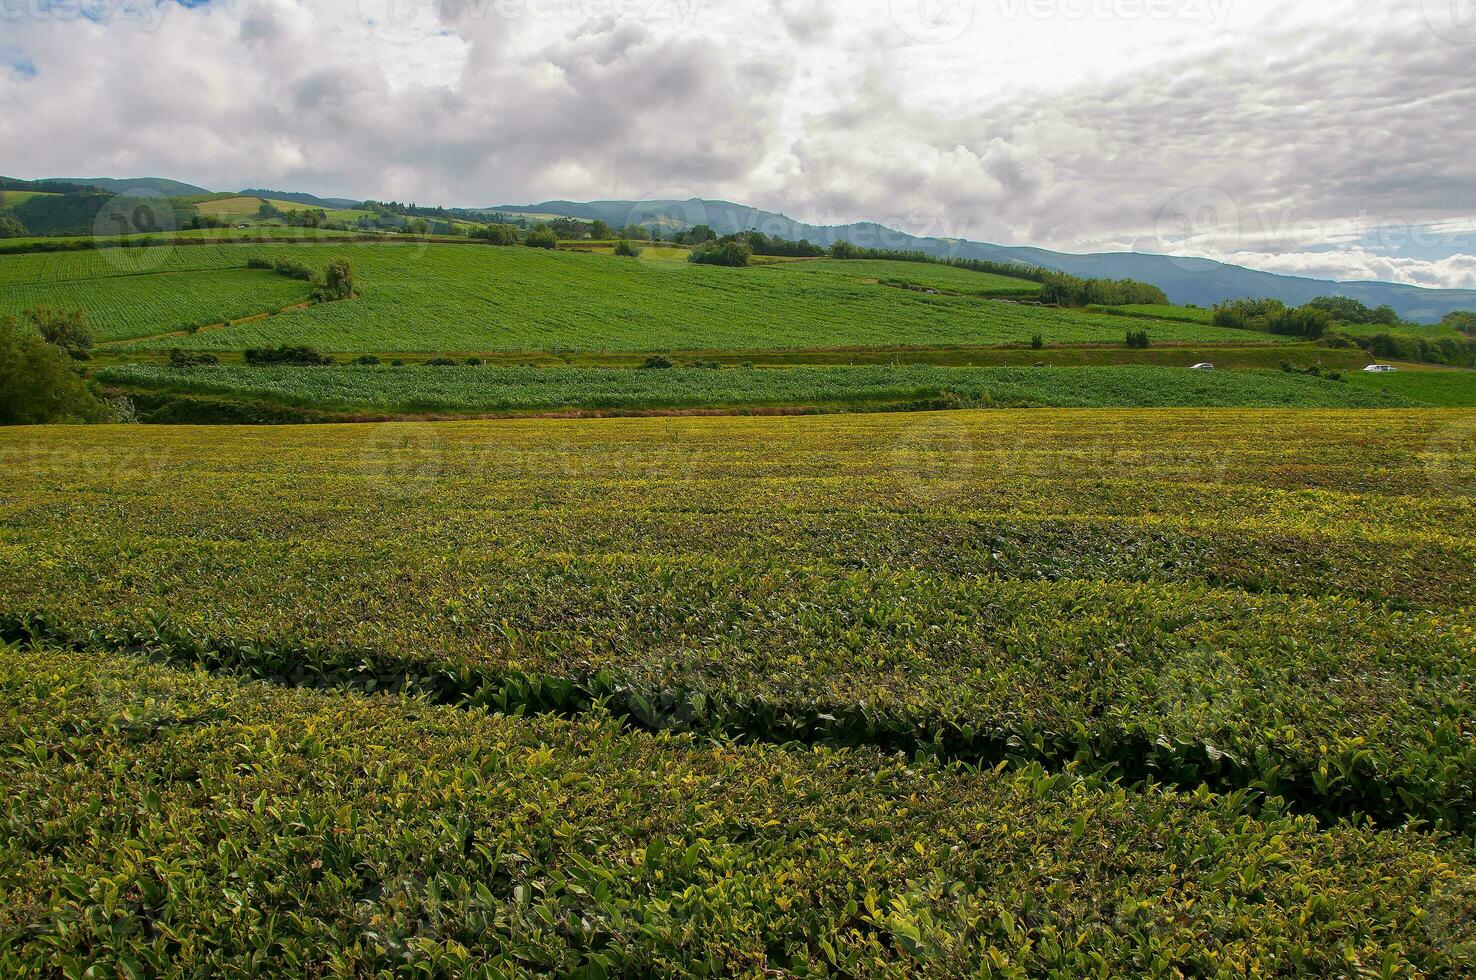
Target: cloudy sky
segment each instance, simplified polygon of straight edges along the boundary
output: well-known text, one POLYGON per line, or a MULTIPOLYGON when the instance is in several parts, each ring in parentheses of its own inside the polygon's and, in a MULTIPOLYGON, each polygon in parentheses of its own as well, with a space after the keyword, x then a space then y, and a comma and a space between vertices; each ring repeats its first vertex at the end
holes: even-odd
POLYGON ((1126 249, 1204 255, 1277 272, 1476 287, 1476 0, 687 0, 0 0, 0 171, 17 176, 168 176, 216 189, 269 188, 469 206, 554 199, 714 197, 749 203, 819 224, 874 219, 916 233, 1083 251, 1126 249))

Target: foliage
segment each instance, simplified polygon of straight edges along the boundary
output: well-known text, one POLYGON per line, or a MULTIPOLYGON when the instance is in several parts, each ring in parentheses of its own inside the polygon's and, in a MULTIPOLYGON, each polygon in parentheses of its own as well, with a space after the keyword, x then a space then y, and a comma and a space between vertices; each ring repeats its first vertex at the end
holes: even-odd
POLYGON ((608 718, 508 717, 406 700, 295 690, 169 670, 137 658, 44 650, 0 653, 0 788, 8 804, 7 939, 0 956, 5 975, 84 975, 106 964, 137 976, 335 975, 354 976, 1086 976, 1459 975, 1468 961, 1474 873, 1469 855, 1434 834, 1331 827, 1274 808, 1253 814, 1244 795, 1124 790, 1089 776, 1039 769, 971 771, 864 750, 798 750, 623 731, 608 718))
POLYGON ((170 351, 169 360, 169 368, 174 369, 187 369, 191 368, 218 365, 220 360, 216 355, 202 352, 188 352, 175 348, 170 351))
POLYGON ((254 366, 275 365, 330 365, 334 363, 332 358, 322 354, 313 347, 283 345, 273 348, 249 348, 244 351, 244 357, 247 363, 254 366))
POLYGON ((1325 307, 1308 305, 1300 308, 1291 308, 1274 299, 1228 301, 1215 306, 1213 311, 1214 325, 1227 328, 1258 331, 1315 340, 1323 337, 1333 324, 1333 317, 1325 307))
MULTIPOLYGON (((179 390, 215 397, 260 400, 325 410, 401 413, 454 413, 788 405, 937 407, 948 396, 974 405, 1089 407, 1230 407, 1391 408, 1424 405, 1416 396, 1402 397, 1264 372, 1191 372, 1178 368, 1134 367, 1070 368, 967 368, 916 366, 733 368, 720 372, 676 369, 670 357, 655 355, 645 363, 653 370, 554 368, 499 368, 488 371, 353 371, 340 369, 223 367, 215 371, 183 373, 143 364, 103 368, 98 375, 104 382, 141 390, 179 390)), ((1438 403, 1476 405, 1476 375, 1459 375, 1438 403)), ((373 356, 354 363, 379 363, 373 356)))
POLYGON ((518 229, 511 225, 495 223, 481 226, 470 233, 471 238, 488 242, 493 245, 507 246, 519 244, 520 240, 518 229))
POLYGON ((1469 336, 1476 336, 1476 312, 1464 311, 1453 311, 1445 316, 1441 322, 1443 326, 1455 329, 1469 336))
POLYGON ((313 297, 316 302, 331 302, 354 298, 353 270, 349 260, 342 257, 331 259, 326 268, 323 280, 314 286, 313 297))
POLYGON ((91 394, 82 380, 73 370, 71 360, 61 348, 47 342, 30 330, 21 328, 12 317, 0 317, 0 426, 44 424, 58 422, 98 422, 106 417, 105 408, 91 394))
MULTIPOLYGON (((457 423, 393 427, 289 427, 226 440, 207 430, 34 432, 0 442, 0 613, 44 622, 64 640, 95 634, 174 662, 357 685, 411 685, 441 700, 566 711, 602 700, 645 726, 935 751, 978 760, 1067 765, 1186 787, 1267 792, 1326 819, 1362 812, 1395 827, 1414 817, 1468 827, 1476 810, 1470 683, 1473 512, 1462 503, 1474 471, 1459 435, 1470 414, 1424 410, 1400 413, 968 412, 816 418, 457 423), (57 472, 56 452, 85 455, 88 467, 57 472)), ((1355 387, 1271 373, 1287 383, 1355 387)), ((738 372, 690 372, 716 381, 738 372)))
POLYGON ((1059 273, 1050 273, 1044 276, 1040 296, 1042 302, 1077 308, 1093 305, 1163 305, 1168 303, 1166 295, 1156 286, 1131 280, 1082 279, 1059 273))
POLYGON ((523 244, 531 248, 550 250, 556 249, 559 241, 558 235, 549 227, 540 225, 529 230, 524 237, 523 244))
POLYGON ((85 312, 79 309, 67 309, 47 307, 35 307, 24 311, 25 318, 33 325, 44 340, 65 350, 90 350, 93 345, 92 335, 87 325, 85 312))
POLYGON ((1130 348, 1139 349, 1148 349, 1151 343, 1149 333, 1145 330, 1129 330, 1126 334, 1126 346, 1130 348))
POLYGON ((613 254, 619 257, 639 258, 642 253, 642 248, 636 245, 631 241, 627 239, 621 239, 616 243, 613 254))
POLYGON ((273 265, 276 272, 286 277, 303 281, 311 281, 313 277, 312 270, 303 263, 287 259, 279 259, 273 265))
POLYGON ((1318 297, 1307 303, 1306 307, 1321 310, 1329 314, 1334 321, 1349 324, 1375 324, 1389 326, 1399 326, 1401 321, 1396 312, 1387 305, 1372 309, 1354 298, 1343 296, 1318 297))
POLYGON ((22 221, 13 215, 0 213, 0 239, 24 237, 29 233, 22 221))
POLYGON ((689 263, 728 267, 748 267, 752 252, 748 245, 738 241, 729 241, 724 243, 711 243, 695 248, 688 257, 689 263))

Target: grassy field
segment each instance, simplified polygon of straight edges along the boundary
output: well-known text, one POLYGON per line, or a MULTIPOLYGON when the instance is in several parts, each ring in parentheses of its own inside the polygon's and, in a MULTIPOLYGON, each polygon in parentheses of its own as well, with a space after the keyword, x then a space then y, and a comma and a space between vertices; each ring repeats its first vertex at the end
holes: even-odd
POLYGON ((1413 816, 1467 827, 1476 808, 1473 696, 1473 412, 1037 411, 798 418, 486 422, 347 427, 34 429, 0 432, 0 613, 58 640, 147 648, 164 660, 232 667, 260 675, 415 688, 440 699, 572 711, 602 698, 644 724, 786 741, 795 739, 935 749, 964 757, 1086 767, 1190 788, 1265 789, 1326 818, 1358 812, 1395 825, 1413 816))
POLYGON ((1402 371, 1395 374, 1359 374, 1349 377, 1350 382, 1371 389, 1378 389, 1421 404, 1442 407, 1470 407, 1476 400, 1476 371, 1402 371))
POLYGON ((0 649, 0 787, 7 801, 7 849, 0 870, 0 972, 51 975, 117 963, 139 975, 251 975, 263 972, 357 975, 763 976, 1070 975, 1451 975, 1469 965, 1474 862, 1450 841, 1420 832, 1378 832, 1269 811, 1249 816, 1239 798, 1156 790, 1134 794, 1083 776, 1029 769, 975 772, 861 750, 797 750, 625 731, 607 718, 505 717, 406 700, 276 688, 161 667, 128 657, 0 649))
MULTIPOLYGON (((165 247, 176 242, 193 247, 206 243, 234 243, 247 244, 259 239, 267 239, 271 241, 314 243, 379 237, 375 232, 347 231, 252 224, 250 228, 187 229, 171 232, 149 233, 126 236, 25 237, 0 240, 0 286, 6 281, 8 258, 21 254, 43 254, 96 249, 118 254, 124 246, 146 243, 153 247, 165 247)), ((428 240, 445 241, 431 236, 428 240)))
POLYGON ((51 193, 46 192, 15 190, 6 190, 0 193, 0 207, 11 208, 24 203, 36 197, 56 196, 51 193))
POLYGON ((1213 323, 1213 310, 1171 305, 1142 304, 1140 305, 1106 306, 1092 306, 1088 308, 1094 311, 1141 319, 1171 320, 1209 325, 1213 323))
POLYGON ((977 368, 872 366, 851 368, 614 370, 569 368, 431 367, 177 367, 126 365, 98 371, 98 381, 131 389, 220 396, 337 411, 402 414, 526 412, 565 409, 630 409, 729 406, 853 406, 945 401, 1004 406, 1113 407, 1232 407, 1389 408, 1428 405, 1476 407, 1476 372, 1451 377, 1462 383, 1425 388, 1411 385, 1404 395, 1377 385, 1333 381, 1280 372, 1198 372, 1156 367, 1088 368, 977 368))
MULTIPOLYGON (((1027 343, 1038 333, 1049 343, 1121 343, 1125 331, 1120 317, 889 288, 867 280, 892 268, 900 276, 988 282, 990 276, 906 263, 794 263, 751 269, 726 269, 665 262, 625 262, 602 256, 513 248, 354 244, 334 247, 332 255, 312 246, 198 246, 171 249, 153 272, 181 273, 241 268, 250 256, 295 259, 317 267, 339 254, 353 261, 360 298, 351 303, 330 304, 223 331, 207 332, 162 346, 233 350, 284 343, 308 344, 336 352, 550 350, 627 351, 851 346, 1027 343)), ((117 305, 105 288, 115 272, 115 252, 0 256, 0 283, 65 283, 73 296, 86 294, 86 282, 100 276, 105 284, 83 308, 106 321, 117 305)), ((1247 343, 1246 333, 1165 321, 1148 328, 1157 341, 1247 343)), ((163 333, 196 317, 194 307, 146 327, 147 334, 163 333)), ((16 286, 0 285, 0 310, 17 308, 16 286)))

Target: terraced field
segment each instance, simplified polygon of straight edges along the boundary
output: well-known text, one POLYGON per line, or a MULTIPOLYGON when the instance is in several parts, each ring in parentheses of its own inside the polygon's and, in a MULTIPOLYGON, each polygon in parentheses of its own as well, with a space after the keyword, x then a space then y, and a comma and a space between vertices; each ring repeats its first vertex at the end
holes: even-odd
MULTIPOLYGON (((347 244, 331 247, 258 245, 181 247, 147 259, 159 273, 198 273, 242 268, 251 255, 292 258, 316 268, 338 254, 353 261, 360 298, 351 303, 330 304, 230 330, 139 345, 229 350, 289 343, 339 352, 391 351, 464 352, 528 350, 623 351, 1027 343, 1038 333, 1049 343, 1121 343, 1125 331, 1121 317, 997 302, 972 296, 933 295, 883 286, 871 280, 891 270, 900 278, 1000 287, 996 277, 907 263, 839 263, 792 263, 738 270, 673 263, 617 261, 607 256, 479 246, 347 244)), ((0 310, 14 309, 25 299, 13 283, 66 283, 80 299, 89 280, 114 274, 117 249, 100 252, 0 256, 0 310)), ((1197 324, 1161 322, 1150 327, 1158 341, 1247 343, 1246 334, 1197 324)), ((197 307, 191 303, 174 316, 149 326, 147 334, 163 333, 195 319, 197 307)), ((116 304, 111 296, 102 293, 83 304, 90 314, 108 321, 116 304)))
POLYGON ((1085 368, 980 368, 872 366, 824 368, 627 370, 461 366, 219 367, 175 368, 151 365, 124 365, 97 371, 98 381, 136 391, 170 392, 252 400, 331 411, 397 413, 481 413, 589 409, 670 409, 733 406, 843 406, 955 402, 960 405, 1090 407, 1237 407, 1376 408, 1418 407, 1424 404, 1476 407, 1476 372, 1450 374, 1451 385, 1408 386, 1408 395, 1377 384, 1341 382, 1274 371, 1204 373, 1157 367, 1085 368))

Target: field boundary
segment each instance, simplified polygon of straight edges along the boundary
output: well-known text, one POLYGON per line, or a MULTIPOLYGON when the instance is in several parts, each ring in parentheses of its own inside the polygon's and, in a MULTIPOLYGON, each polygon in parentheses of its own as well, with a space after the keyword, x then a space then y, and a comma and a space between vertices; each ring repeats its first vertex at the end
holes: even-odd
POLYGON ((1254 760, 1241 759, 1202 743, 1122 730, 1057 732, 966 727, 941 717, 923 718, 850 704, 809 703, 801 709, 760 698, 725 698, 683 689, 641 690, 604 670, 576 678, 481 668, 457 660, 434 664, 366 650, 225 642, 177 628, 160 618, 141 628, 69 628, 49 623, 42 616, 0 612, 0 643, 139 656, 164 665, 291 687, 419 697, 438 704, 510 714, 552 714, 569 718, 602 709, 638 730, 715 735, 741 742, 871 748, 981 766, 1041 766, 1052 771, 1073 767, 1133 786, 1167 786, 1192 793, 1200 788, 1280 798, 1288 808, 1326 823, 1370 821, 1383 829, 1421 824, 1466 833, 1476 830, 1476 802, 1468 798, 1434 802, 1417 786, 1385 778, 1365 759, 1361 770, 1330 781, 1327 772, 1298 767, 1298 760, 1263 747, 1254 760))

